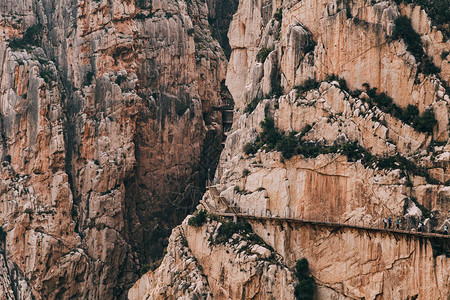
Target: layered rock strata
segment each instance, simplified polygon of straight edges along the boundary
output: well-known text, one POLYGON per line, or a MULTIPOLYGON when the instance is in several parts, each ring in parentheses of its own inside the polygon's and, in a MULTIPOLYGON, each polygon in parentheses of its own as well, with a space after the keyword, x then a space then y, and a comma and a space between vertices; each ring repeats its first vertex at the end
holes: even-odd
POLYGON ((221 115, 212 111, 212 106, 220 104, 221 83, 225 77, 226 60, 219 44, 210 35, 208 21, 208 7, 204 2, 118 1, 7 1, 1 4, 0 59, 2 156, 0 223, 6 233, 5 253, 6 265, 17 265, 36 299, 58 299, 63 298, 104 299, 123 298, 129 286, 136 280, 140 265, 158 258, 167 243, 167 238, 173 226, 179 224, 201 195, 208 170, 213 173, 218 157, 210 157, 208 162, 201 164, 205 147, 221 149, 221 115))
MULTIPOLYGON (((211 212, 238 212, 250 215, 276 216, 360 225, 379 228, 384 217, 400 220, 401 229, 416 230, 419 221, 425 222, 424 230, 441 232, 450 221, 448 178, 449 134, 448 54, 450 44, 418 4, 399 5, 390 1, 245 1, 240 2, 228 34, 232 50, 227 72, 227 84, 236 104, 236 111, 232 131, 228 134, 216 174, 215 185, 203 197, 201 209, 206 208, 211 212), (433 74, 423 74, 423 63, 407 50, 409 46, 401 39, 394 39, 395 20, 401 16, 409 18, 413 29, 420 35, 425 55, 438 67, 433 74), (437 124, 429 131, 419 130, 416 125, 373 101, 373 87, 398 107, 422 112, 432 109, 437 124)), ((278 221, 249 221, 258 235, 283 257, 283 261, 292 270, 297 260, 303 257, 309 260, 318 299, 447 299, 450 286, 448 271, 448 245, 442 247, 429 240, 410 236, 343 228, 338 230, 323 226, 306 225, 298 226, 278 221)), ((202 261, 197 257, 199 247, 214 249, 206 233, 197 242, 188 246, 201 265, 202 261)), ((143 276, 146 282, 159 282, 171 277, 158 269, 143 276)), ((208 269, 222 265, 222 261, 205 262, 208 269)), ((186 239, 198 235, 187 228, 186 239)), ((157 285, 149 284, 144 290, 153 292, 157 285)), ((228 299, 226 295, 212 294, 219 299, 228 299)), ((215 281, 205 273, 208 283, 215 281)))
POLYGON ((129 299, 143 299, 147 297, 153 299, 292 299, 294 295, 294 277, 291 271, 285 267, 277 254, 261 241, 252 241, 247 234, 236 233, 224 243, 215 243, 219 234, 218 229, 224 224, 219 221, 211 221, 200 227, 193 227, 188 225, 186 220, 183 225, 174 229, 169 243, 168 252, 159 268, 154 272, 147 272, 130 290, 128 295, 129 299))

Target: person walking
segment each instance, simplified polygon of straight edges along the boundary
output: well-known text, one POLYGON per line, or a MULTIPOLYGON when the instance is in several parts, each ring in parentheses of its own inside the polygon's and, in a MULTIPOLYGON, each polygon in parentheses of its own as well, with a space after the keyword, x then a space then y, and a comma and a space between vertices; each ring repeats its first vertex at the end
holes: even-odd
POLYGON ((448 235, 448 226, 446 223, 444 226, 444 234, 447 235, 448 235))
POLYGON ((384 229, 388 228, 387 227, 387 218, 385 217, 383 221, 384 223, 384 229))
POLYGON ((392 225, 392 220, 390 216, 388 219, 389 229, 390 229, 392 225))
POLYGON ((396 229, 399 230, 400 228, 400 218, 398 218, 396 225, 396 229))
POLYGON ((422 221, 419 221, 418 228, 418 232, 422 232, 422 229, 423 225, 422 221))

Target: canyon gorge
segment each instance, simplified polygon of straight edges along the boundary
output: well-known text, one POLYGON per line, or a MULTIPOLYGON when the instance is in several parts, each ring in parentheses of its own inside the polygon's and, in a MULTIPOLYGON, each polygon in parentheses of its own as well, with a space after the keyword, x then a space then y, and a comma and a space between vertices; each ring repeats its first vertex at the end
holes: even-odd
POLYGON ((222 0, 3 0, 0 4, 0 299, 299 299, 298 262, 307 259, 316 299, 450 299, 450 238, 442 234, 450 222, 450 152, 449 131, 450 101, 450 1, 310 0, 222 0), (389 218, 401 231, 383 231, 383 218, 389 218))

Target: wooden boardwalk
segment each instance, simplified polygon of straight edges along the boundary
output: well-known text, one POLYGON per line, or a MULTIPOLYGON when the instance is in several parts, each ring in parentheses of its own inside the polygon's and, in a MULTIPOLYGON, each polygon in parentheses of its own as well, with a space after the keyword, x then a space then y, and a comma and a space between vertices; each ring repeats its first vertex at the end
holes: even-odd
POLYGON ((447 235, 436 233, 419 232, 415 231, 400 230, 391 228, 386 228, 374 227, 358 225, 354 224, 324 221, 320 221, 304 219, 294 218, 286 218, 275 216, 259 216, 240 213, 215 213, 216 215, 221 216, 227 218, 232 218, 236 217, 239 219, 245 219, 255 221, 272 221, 285 222, 293 224, 308 224, 325 227, 338 228, 349 228, 358 230, 362 230, 376 232, 386 232, 390 233, 406 235, 415 236, 426 238, 433 238, 446 239, 450 240, 450 235, 447 235))
POLYGON ((419 231, 401 230, 392 228, 376 227, 367 226, 356 224, 326 221, 327 220, 316 220, 307 218, 287 217, 280 217, 276 215, 271 216, 267 215, 254 215, 241 212, 240 208, 230 205, 228 201, 223 197, 220 196, 215 186, 209 186, 208 188, 215 200, 225 205, 228 212, 221 212, 211 211, 212 209, 209 205, 204 207, 209 211, 219 216, 227 218, 232 218, 245 219, 255 221, 273 221, 284 222, 294 224, 309 224, 319 226, 334 228, 347 228, 364 231, 377 232, 386 232, 396 234, 413 236, 431 239, 444 239, 446 242, 450 240, 450 235, 446 235, 438 233, 418 232, 419 231))

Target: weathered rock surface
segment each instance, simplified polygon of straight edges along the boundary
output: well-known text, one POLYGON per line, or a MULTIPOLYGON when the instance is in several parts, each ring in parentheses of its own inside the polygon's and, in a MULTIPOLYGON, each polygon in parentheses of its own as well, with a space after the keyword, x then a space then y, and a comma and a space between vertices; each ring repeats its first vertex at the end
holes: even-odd
POLYGON ((444 255, 434 256, 433 248, 430 242, 416 237, 411 237, 380 232, 362 232, 344 228, 338 231, 328 228, 315 228, 309 225, 296 228, 288 227, 281 228, 273 223, 252 223, 254 230, 279 252, 287 261, 289 265, 293 265, 295 261, 303 257, 307 258, 311 263, 311 267, 317 287, 316 291, 318 299, 410 299, 416 297, 420 299, 448 299, 450 289, 449 258, 444 255))
MULTIPOLYGON (((377 227, 381 226, 384 217, 401 220, 401 229, 415 230, 419 221, 425 222, 425 230, 442 232, 444 225, 450 223, 450 212, 448 190, 449 177, 448 108, 450 99, 445 86, 448 76, 447 57, 441 53, 450 49, 450 45, 422 11, 415 5, 400 6, 388 1, 244 1, 240 2, 228 34, 232 50, 226 81, 237 107, 232 132, 228 133, 217 171, 214 187, 204 194, 201 204, 210 211, 230 212, 232 207, 244 214, 301 218, 377 227), (274 147, 262 146, 253 154, 244 154, 243 146, 256 140, 263 129, 260 124, 267 117, 273 117, 276 130, 287 134, 291 132, 302 142, 312 142, 322 147, 338 146, 354 141, 375 159, 369 162, 355 161, 339 152, 307 157, 300 154, 286 157, 274 147), (301 94, 292 88, 304 83, 307 78, 322 80, 332 73, 345 78, 350 90, 360 88, 364 82, 391 96, 399 107, 416 106, 420 112, 432 107, 438 122, 432 134, 420 132, 411 123, 407 124, 392 113, 369 102, 367 92, 354 97, 337 81, 325 82, 301 94), (440 69, 438 74, 427 76, 419 72, 419 66, 403 41, 391 39, 395 21, 401 14, 410 17, 414 28, 421 36, 427 54, 440 69), (401 157, 409 162, 409 168, 402 168, 392 157, 401 157), (377 163, 384 158, 391 159, 391 165, 383 167, 377 163)), ((278 221, 249 221, 258 235, 283 257, 285 265, 292 268, 302 256, 308 259, 316 285, 317 299, 447 299, 450 286, 448 248, 448 242, 412 236, 348 228, 334 229, 325 226, 288 224, 278 221)), ((211 288, 216 280, 205 271, 224 265, 221 254, 215 252, 209 233, 188 225, 184 232, 188 246, 202 267, 211 288), (218 259, 212 263, 202 260, 204 251, 218 259)), ((241 296, 213 294, 220 299, 237 299, 241 296)), ((156 281, 158 271, 143 276, 156 281)), ((156 286, 150 284, 146 289, 152 291, 156 286)), ((166 274, 161 278, 171 278, 166 274)))
MULTIPOLYGON (((226 46, 223 29, 238 2, 151 0, 20 1, 4 0, 0 6, 0 226, 6 237, 0 236, 0 298, 37 299, 145 299, 293 299, 295 281, 292 268, 298 258, 307 257, 316 282, 319 299, 391 299, 400 298, 447 299, 449 290, 448 257, 431 242, 417 238, 303 226, 293 228, 276 223, 252 224, 260 237, 236 233, 227 241, 215 242, 224 221, 213 217, 201 227, 188 226, 188 220, 170 232, 196 205, 217 164, 223 135, 220 108, 226 97, 225 77, 237 109, 232 131, 228 135, 216 175, 217 189, 223 199, 244 213, 313 218, 377 226, 385 215, 402 221, 402 228, 413 229, 423 220, 427 231, 442 231, 445 224, 450 224, 450 190, 449 97, 448 93, 450 44, 432 24, 425 12, 413 4, 397 5, 391 1, 265 1, 241 0, 228 32, 231 50, 228 68, 224 52, 214 35, 226 46), (260 123, 268 116, 273 117, 277 131, 296 131, 300 140, 326 146, 355 142, 375 157, 404 157, 417 172, 389 166, 383 168, 350 159, 340 153, 283 158, 281 152, 260 150, 253 155, 243 154, 243 144, 254 141, 262 130, 260 123), (367 92, 355 98, 338 82, 324 82, 317 88, 301 94, 292 89, 309 78, 322 80, 332 73, 344 78, 352 91, 367 83, 392 97, 399 107, 416 106, 421 113, 432 107, 437 121, 432 134, 422 133, 377 106, 369 105, 367 92), (394 21, 401 15, 411 17, 413 28, 420 34, 425 52, 441 71, 426 76, 403 40, 392 40, 394 21), (159 268, 144 275, 128 293, 128 289, 138 278, 139 266, 157 259, 169 241, 168 251, 159 268), (254 99, 262 99, 253 112, 243 107, 254 99)), ((202 204, 209 209, 227 209, 210 190, 203 197, 202 204)))
POLYGON ((351 89, 360 89, 364 82, 393 97, 398 106, 405 107, 409 104, 417 105, 421 112, 431 106, 440 111, 439 125, 434 134, 436 140, 446 141, 448 137, 448 113, 449 98, 444 98, 445 92, 443 83, 435 76, 426 76, 418 71, 415 59, 406 49, 406 45, 401 41, 391 41, 395 19, 402 13, 413 18, 413 27, 420 33, 425 44, 427 53, 441 69, 440 77, 448 81, 448 60, 440 54, 450 49, 450 41, 442 42, 442 33, 432 28, 426 15, 418 6, 398 7, 387 0, 374 3, 363 1, 305 1, 261 2, 249 0, 241 3, 230 26, 229 36, 232 52, 227 74, 227 83, 238 107, 242 107, 255 97, 261 97, 273 91, 274 81, 287 92, 308 78, 324 79, 327 75, 336 74, 346 79, 351 89), (262 49, 274 50, 263 63, 257 62, 257 53, 262 49), (278 9, 282 9, 282 17, 272 18, 278 9), (438 106, 443 100, 446 105, 438 106), (279 77, 274 76, 277 72, 279 77))
POLYGON ((31 291, 31 289, 19 267, 9 260, 8 262, 5 257, 4 245, 3 236, 2 237, 3 231, 0 234, 0 299, 4 300, 19 299, 24 299, 28 300, 33 298, 31 291))
POLYGON ((128 294, 128 299, 212 299, 208 282, 191 250, 189 248, 182 227, 176 227, 173 231, 170 239, 166 254, 159 268, 154 272, 150 271, 140 278, 130 290, 128 294))
POLYGON ((137 279, 139 266, 158 257, 165 246, 171 229, 178 224, 195 205, 200 197, 209 168, 214 169, 219 155, 211 155, 201 164, 206 147, 220 150, 221 134, 220 114, 211 111, 211 106, 220 104, 221 83, 225 78, 226 59, 218 43, 212 38, 209 30, 207 5, 199 1, 63 1, 43 0, 39 1, 3 1, 0 7, 0 55, 1 165, 0 224, 6 232, 5 254, 6 264, 17 265, 36 299, 59 299, 63 298, 106 299, 123 298, 131 284, 137 279), (24 40, 18 47, 8 47, 11 40, 26 36, 26 30, 35 24, 43 25, 35 41, 24 40))
POLYGON ((290 299, 294 298, 293 273, 276 258, 277 254, 270 250, 263 243, 249 239, 248 235, 235 233, 225 244, 218 244, 214 242, 218 235, 218 228, 224 224, 216 221, 209 222, 201 227, 187 226, 187 219, 182 225, 174 229, 168 249, 168 253, 159 268, 154 272, 147 272, 130 290, 128 295, 129 299, 144 299, 148 297, 152 299, 290 299))

